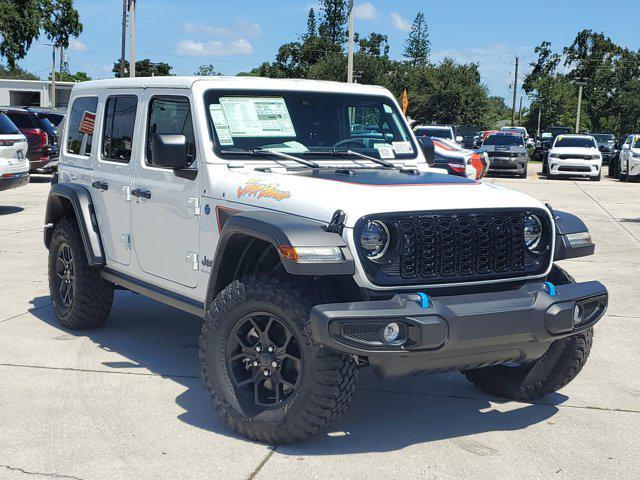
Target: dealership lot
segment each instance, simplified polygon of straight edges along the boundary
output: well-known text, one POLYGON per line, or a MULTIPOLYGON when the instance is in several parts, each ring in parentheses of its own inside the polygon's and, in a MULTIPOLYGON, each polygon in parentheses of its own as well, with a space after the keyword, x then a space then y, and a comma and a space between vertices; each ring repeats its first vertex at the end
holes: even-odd
POLYGON ((640 468, 638 433, 640 426, 640 304, 637 297, 640 290, 640 186, 603 177, 602 181, 550 181, 538 177, 539 165, 531 166, 529 179, 490 178, 485 181, 526 192, 558 209, 579 215, 590 228, 597 246, 597 255, 562 263, 579 280, 599 279, 610 289, 610 309, 596 328, 593 352, 582 374, 561 392, 533 405, 499 400, 482 394, 456 373, 413 377, 396 382, 379 380, 366 371, 361 377, 356 398, 346 415, 325 433, 307 443, 273 449, 241 439, 214 417, 200 381, 196 347, 200 321, 194 317, 128 292, 118 292, 113 312, 105 328, 84 332, 68 332, 57 325, 49 300, 42 229, 49 178, 36 176, 28 186, 0 194, 0 456, 0 478, 46 477, 87 479, 116 478, 220 478, 231 479, 306 478, 534 478, 635 478, 640 468))

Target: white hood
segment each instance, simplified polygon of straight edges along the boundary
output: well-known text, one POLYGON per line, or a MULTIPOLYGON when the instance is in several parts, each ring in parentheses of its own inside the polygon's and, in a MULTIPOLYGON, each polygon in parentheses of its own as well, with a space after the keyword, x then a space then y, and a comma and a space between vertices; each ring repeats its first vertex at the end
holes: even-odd
POLYGON ((346 213, 345 226, 351 228, 361 216, 377 213, 419 211, 458 210, 502 208, 545 208, 541 203, 529 196, 506 188, 432 171, 418 175, 411 175, 392 170, 354 170, 352 175, 336 174, 333 168, 314 173, 310 171, 298 172, 269 173, 247 170, 229 172, 228 180, 224 182, 228 188, 223 197, 229 202, 248 205, 253 208, 265 208, 328 222, 336 210, 341 209, 346 213))

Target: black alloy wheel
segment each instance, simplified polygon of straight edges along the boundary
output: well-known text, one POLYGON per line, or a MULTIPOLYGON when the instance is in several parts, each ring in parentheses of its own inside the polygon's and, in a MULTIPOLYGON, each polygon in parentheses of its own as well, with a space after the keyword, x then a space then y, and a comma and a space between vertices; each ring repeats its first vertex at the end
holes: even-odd
POLYGON ((70 245, 67 243, 61 243, 58 249, 56 261, 56 278, 54 279, 55 289, 61 306, 66 310, 70 309, 73 303, 75 286, 74 261, 70 245))

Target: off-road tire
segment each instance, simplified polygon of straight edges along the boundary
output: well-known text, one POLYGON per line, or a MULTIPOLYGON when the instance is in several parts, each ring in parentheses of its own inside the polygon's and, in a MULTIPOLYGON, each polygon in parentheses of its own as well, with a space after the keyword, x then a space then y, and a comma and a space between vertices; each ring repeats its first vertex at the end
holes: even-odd
POLYGON ((328 301, 325 295, 317 284, 306 278, 296 278, 294 283, 289 276, 278 274, 257 274, 234 281, 217 295, 207 308, 199 344, 203 379, 214 409, 232 429, 254 440, 270 444, 282 444, 302 441, 316 434, 329 423, 343 414, 352 399, 355 390, 357 370, 353 358, 314 343, 311 337, 309 314, 313 305, 328 301), (251 412, 243 406, 243 402, 231 379, 226 359, 227 341, 234 327, 245 317, 257 311, 275 315, 284 322, 298 342, 303 362, 301 379, 291 398, 281 406, 251 412))
MULTIPOLYGON (((575 378, 581 370, 586 362, 589 355, 593 339, 593 330, 589 329, 578 334, 562 339, 553 342, 543 356, 533 362, 520 366, 511 366, 501 365, 466 371, 462 372, 468 380, 478 388, 492 395, 519 401, 531 401, 542 397, 563 388, 575 378)), ((547 279, 557 285, 575 283, 573 277, 555 264, 547 279)))
POLYGON ((87 329, 99 327, 104 324, 110 313, 114 295, 114 285, 108 282, 101 277, 97 268, 89 266, 80 233, 75 218, 64 217, 54 228, 49 249, 48 271, 49 275, 49 285, 53 308, 61 325, 70 329, 87 329), (71 297, 69 306, 65 306, 61 298, 56 283, 58 254, 64 245, 68 245, 73 259, 73 293, 71 297))

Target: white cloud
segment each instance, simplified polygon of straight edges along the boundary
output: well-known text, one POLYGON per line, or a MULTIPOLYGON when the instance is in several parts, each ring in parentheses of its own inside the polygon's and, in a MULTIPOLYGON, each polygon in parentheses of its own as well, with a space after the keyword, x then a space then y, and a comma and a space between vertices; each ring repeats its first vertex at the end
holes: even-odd
POLYGON ((214 26, 204 24, 197 22, 187 22, 183 24, 183 30, 188 33, 193 34, 200 34, 225 37, 242 36, 260 36, 262 33, 262 28, 260 24, 243 19, 239 19, 233 27, 214 26))
POLYGON ((407 32, 411 30, 411 23, 409 22, 405 19, 399 14, 395 12, 391 12, 390 15, 394 26, 398 29, 407 32))
POLYGON ((355 6, 354 10, 354 14, 355 18, 366 20, 373 20, 377 17, 378 13, 376 7, 370 2, 364 2, 355 6))
POLYGON ((249 55, 253 52, 253 48, 250 42, 243 38, 230 41, 223 41, 215 40, 204 42, 199 42, 188 39, 180 41, 177 48, 177 54, 192 57, 217 56, 244 55, 249 55))
POLYGON ((69 44, 69 50, 79 52, 83 52, 87 51, 87 49, 86 45, 82 42, 78 40, 70 39, 69 44))

